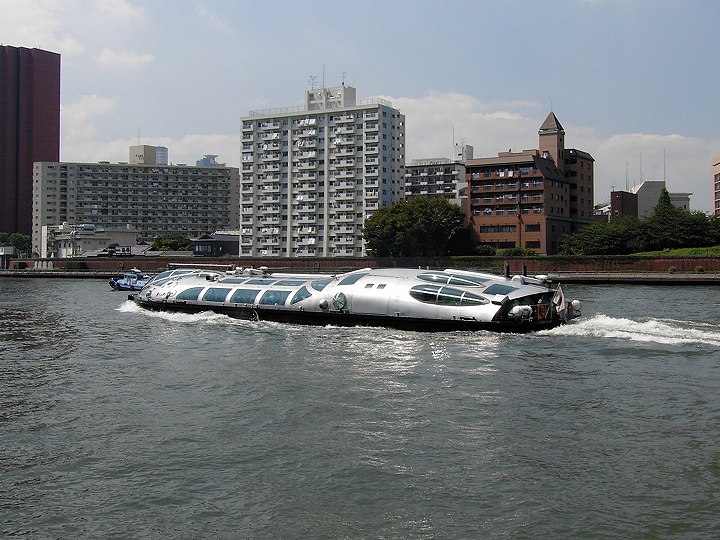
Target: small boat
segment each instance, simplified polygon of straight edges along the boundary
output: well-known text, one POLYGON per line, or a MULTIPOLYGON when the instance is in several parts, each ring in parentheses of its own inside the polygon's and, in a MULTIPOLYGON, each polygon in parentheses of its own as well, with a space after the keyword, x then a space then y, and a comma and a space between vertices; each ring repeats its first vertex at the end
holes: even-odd
POLYGON ((137 293, 128 296, 140 306, 155 310, 189 312, 213 311, 244 319, 273 321, 312 325, 375 326, 420 331, 484 330, 519 333, 552 328, 580 316, 581 304, 579 300, 567 301, 561 287, 551 288, 546 276, 499 276, 494 274, 460 270, 384 269, 361 269, 339 275, 271 273, 264 269, 239 269, 225 274, 215 271, 186 270, 182 273, 167 272, 157 276, 137 293))
POLYGON ((109 284, 112 290, 121 291, 140 291, 145 285, 151 281, 154 276, 153 275, 144 273, 136 268, 134 268, 120 276, 109 278, 109 284))

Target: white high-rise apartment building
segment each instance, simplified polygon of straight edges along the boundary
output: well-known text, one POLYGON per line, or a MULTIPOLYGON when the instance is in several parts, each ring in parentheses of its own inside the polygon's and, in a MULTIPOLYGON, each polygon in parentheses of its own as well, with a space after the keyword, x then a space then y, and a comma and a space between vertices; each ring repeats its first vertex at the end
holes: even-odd
POLYGON ((357 257, 365 255, 362 234, 363 222, 378 208, 391 205, 405 195, 404 177, 405 155, 405 117, 388 102, 380 99, 356 101, 356 89, 343 85, 338 87, 306 90, 304 106, 251 112, 242 119, 242 158, 240 196, 240 256, 315 257, 357 257))

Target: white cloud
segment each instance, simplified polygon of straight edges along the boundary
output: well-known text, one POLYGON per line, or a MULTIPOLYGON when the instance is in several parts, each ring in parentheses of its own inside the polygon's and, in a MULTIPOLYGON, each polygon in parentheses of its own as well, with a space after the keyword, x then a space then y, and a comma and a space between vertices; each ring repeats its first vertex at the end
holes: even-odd
POLYGON ((115 21, 122 20, 145 20, 144 10, 134 5, 130 2, 126 0, 94 0, 93 5, 98 13, 115 21))
POLYGON ((97 147, 96 138, 99 132, 93 121, 109 114, 115 109, 117 98, 106 98, 95 95, 83 95, 77 102, 63 105, 61 112, 61 161, 96 161, 100 159, 96 153, 97 147))
POLYGON ((84 44, 65 32, 64 6, 52 0, 27 0, 20 2, 3 2, 0 8, 0 34, 3 44, 48 50, 70 56, 77 55, 83 52, 85 48, 84 44))
POLYGON ((117 68, 133 68, 145 64, 153 62, 154 58, 152 55, 144 53, 136 53, 128 51, 114 51, 106 46, 100 53, 97 58, 98 63, 103 66, 117 68))

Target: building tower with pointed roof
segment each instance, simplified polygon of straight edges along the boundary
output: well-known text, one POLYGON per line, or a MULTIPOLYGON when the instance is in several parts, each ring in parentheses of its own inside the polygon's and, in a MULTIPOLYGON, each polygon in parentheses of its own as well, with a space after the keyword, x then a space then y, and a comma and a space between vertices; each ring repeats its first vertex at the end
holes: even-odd
POLYGON ((538 132, 539 138, 539 149, 542 156, 551 158, 557 164, 561 164, 561 159, 564 155, 564 140, 565 132, 562 126, 553 112, 551 111, 541 126, 538 132))

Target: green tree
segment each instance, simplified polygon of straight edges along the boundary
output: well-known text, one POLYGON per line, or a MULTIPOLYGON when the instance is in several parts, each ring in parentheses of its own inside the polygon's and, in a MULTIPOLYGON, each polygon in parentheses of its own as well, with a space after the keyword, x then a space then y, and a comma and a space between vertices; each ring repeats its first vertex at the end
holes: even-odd
POLYGON ((701 212, 690 212, 672 205, 668 191, 664 188, 651 215, 643 219, 628 217, 617 218, 607 222, 593 222, 577 233, 564 236, 561 253, 575 255, 605 255, 628 254, 646 251, 657 251, 685 247, 704 247, 718 244, 720 240, 720 231, 716 222, 701 212))
POLYGON ((29 255, 32 248, 32 240, 31 236, 18 233, 8 233, 0 232, 0 245, 5 246, 14 246, 16 251, 20 254, 29 255))
POLYGON ((179 233, 170 233, 172 234, 159 235, 154 238, 151 247, 153 250, 162 251, 192 251, 193 247, 192 241, 187 238, 183 235, 179 233))
POLYGON ((446 254, 454 236, 458 236, 458 244, 462 245, 460 238, 465 216, 460 207, 440 198, 415 197, 408 200, 402 200, 389 207, 382 207, 364 222, 363 234, 370 254, 378 257, 393 256, 398 257, 418 255, 422 256, 446 254))

